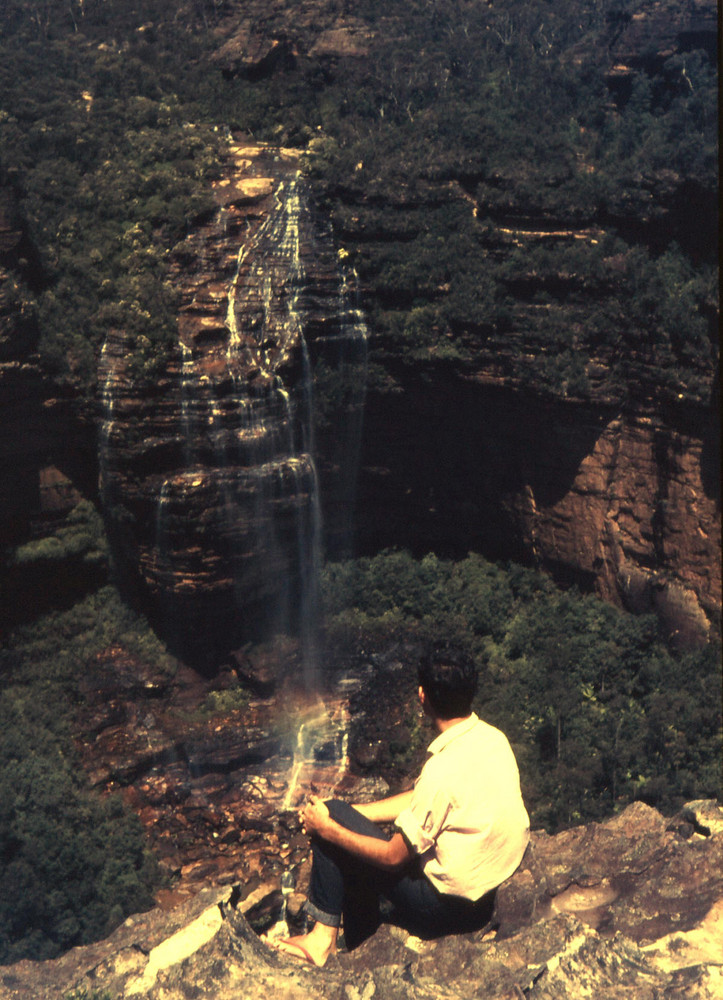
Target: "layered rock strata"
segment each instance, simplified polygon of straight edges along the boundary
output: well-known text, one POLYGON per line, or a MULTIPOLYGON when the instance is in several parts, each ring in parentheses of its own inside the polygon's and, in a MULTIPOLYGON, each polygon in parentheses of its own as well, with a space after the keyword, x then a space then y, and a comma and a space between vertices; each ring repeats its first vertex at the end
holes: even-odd
POLYGON ((403 393, 370 393, 360 483, 358 538, 362 550, 369 553, 390 545, 407 546, 420 555, 432 550, 461 558, 470 549, 498 559, 510 558, 552 571, 562 583, 575 583, 629 609, 657 613, 667 636, 683 645, 703 642, 720 627, 721 563, 719 471, 715 405, 708 413, 664 414, 653 409, 623 412, 608 405, 538 399, 511 389, 484 368, 462 372, 439 366, 433 376, 434 391, 424 380, 406 375, 403 393))
POLYGON ((178 343, 161 378, 153 384, 139 380, 133 366, 133 340, 123 331, 109 331, 98 370, 105 403, 100 452, 102 497, 117 548, 138 575, 185 648, 203 623, 203 643, 212 661, 214 646, 226 650, 262 616, 280 628, 313 618, 321 531, 319 486, 315 464, 312 364, 322 356, 328 367, 364 354, 366 331, 354 318, 328 232, 317 224, 308 203, 297 151, 231 144, 224 178, 213 186, 218 208, 209 221, 195 228, 173 254, 170 277, 180 294, 178 343))

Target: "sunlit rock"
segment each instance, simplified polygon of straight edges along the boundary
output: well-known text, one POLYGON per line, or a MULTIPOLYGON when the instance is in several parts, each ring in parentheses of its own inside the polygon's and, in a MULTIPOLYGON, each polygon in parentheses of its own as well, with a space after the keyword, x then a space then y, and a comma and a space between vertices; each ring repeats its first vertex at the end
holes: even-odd
POLYGON ((74 950, 54 962, 21 962, 5 968, 0 979, 2 1000, 22 1000, 30 995, 59 1000, 72 989, 107 989, 114 995, 142 995, 154 1000, 264 998, 274 994, 299 1000, 334 1000, 341 996, 351 998, 398 997, 407 1000, 465 1000, 473 996, 509 1000, 523 996, 536 1000, 569 1000, 573 997, 637 1000, 659 997, 717 1000, 721 994, 721 905, 723 895, 718 834, 692 842, 666 831, 664 817, 636 804, 611 821, 572 829, 551 838, 536 834, 520 869, 501 889, 497 917, 503 919, 499 932, 493 926, 474 933, 424 941, 385 925, 353 953, 338 952, 321 971, 273 951, 260 940, 246 918, 255 919, 282 898, 278 878, 260 882, 252 893, 242 887, 204 890, 170 911, 156 910, 129 919, 106 941, 74 950), (505 902, 519 894, 528 899, 532 864, 538 898, 553 891, 558 907, 513 912, 505 902), (652 900, 660 899, 653 938, 649 916, 642 920, 641 899, 652 900), (608 915, 596 927, 585 918, 592 899, 608 915), (701 906, 695 898, 703 885, 706 897, 701 906))
MULTIPOLYGON (((313 215, 297 152, 231 143, 225 177, 214 186, 218 209, 209 221, 196 227, 172 253, 171 275, 180 295, 177 344, 161 374, 152 381, 142 375, 133 356, 134 340, 126 331, 109 331, 98 368, 104 406, 100 453, 102 499, 116 549, 131 574, 139 576, 170 639, 200 662, 215 665, 217 657, 266 624, 277 630, 305 627, 309 644, 316 612, 322 524, 320 489, 314 436, 316 415, 313 366, 321 358, 326 370, 340 371, 347 365, 357 366, 358 386, 339 415, 349 427, 359 420, 363 398, 366 330, 357 313, 328 231, 313 215)), ((350 449, 336 466, 340 495, 355 455, 350 449)), ((339 506, 352 503, 349 488, 339 506)))

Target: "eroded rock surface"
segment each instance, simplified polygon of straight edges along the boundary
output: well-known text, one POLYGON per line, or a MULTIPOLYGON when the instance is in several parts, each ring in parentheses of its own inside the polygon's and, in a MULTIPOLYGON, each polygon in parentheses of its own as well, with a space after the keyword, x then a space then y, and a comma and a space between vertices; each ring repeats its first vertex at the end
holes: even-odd
MULTIPOLYGON (((75 721, 76 745, 92 786, 104 792, 119 792, 139 817, 164 873, 171 878, 172 890, 161 889, 157 898, 166 907, 205 887, 242 883, 248 890, 288 869, 298 873, 308 867, 308 841, 301 835, 295 806, 308 794, 383 797, 390 788, 382 779, 351 775, 350 760, 363 752, 352 735, 352 701, 362 682, 350 669, 328 674, 320 693, 309 694, 303 683, 303 658, 298 642, 287 642, 266 658, 264 651, 238 652, 212 681, 183 666, 173 675, 149 668, 125 651, 111 647, 90 666, 79 687, 80 703, 75 721), (242 673, 263 677, 267 691, 257 696, 239 684, 242 673)), ((399 707, 390 703, 386 710, 387 740, 397 735, 399 707)))
POLYGON ((699 414, 660 413, 653 409, 623 412, 609 405, 536 399, 505 386, 505 382, 483 358, 460 374, 439 368, 431 379, 434 391, 422 380, 411 376, 401 392, 382 394, 371 391, 365 417, 366 440, 361 473, 358 536, 364 552, 395 544, 422 555, 431 550, 464 556, 470 547, 492 558, 511 558, 550 570, 562 581, 574 582, 627 609, 657 613, 667 637, 683 645, 700 643, 720 628, 720 512, 716 405, 699 414))
POLYGON ((253 621, 274 614, 277 629, 312 615, 320 544, 319 485, 314 461, 311 359, 323 355, 328 365, 338 364, 343 352, 365 351, 365 330, 355 321, 329 234, 313 217, 296 151, 231 143, 224 177, 214 185, 217 211, 174 250, 171 274, 181 296, 177 346, 162 378, 152 385, 139 380, 133 366, 132 341, 124 331, 110 331, 101 356, 99 378, 103 387, 104 415, 100 450, 102 498, 117 547, 147 587, 164 619, 172 622, 183 647, 192 643, 196 657, 213 659, 215 650, 232 648, 232 637, 247 634, 253 621), (193 645, 202 622, 204 638, 193 645))
MULTIPOLYGON (((74 950, 52 963, 21 962, 0 971, 0 996, 3 1000, 56 999, 77 988, 110 990, 111 995, 138 996, 168 1000, 284 997, 359 1000, 431 1000, 482 997, 498 1000, 566 1000, 591 995, 609 1000, 717 1000, 723 993, 721 834, 681 836, 656 811, 637 803, 607 822, 572 829, 551 837, 536 832, 520 869, 499 891, 497 919, 500 928, 425 942, 386 926, 353 953, 340 952, 320 971, 275 953, 263 945, 245 918, 273 887, 272 883, 252 893, 208 888, 169 912, 158 909, 129 919, 106 941, 74 950)), ((722 817, 716 803, 694 803, 687 811, 722 817)))

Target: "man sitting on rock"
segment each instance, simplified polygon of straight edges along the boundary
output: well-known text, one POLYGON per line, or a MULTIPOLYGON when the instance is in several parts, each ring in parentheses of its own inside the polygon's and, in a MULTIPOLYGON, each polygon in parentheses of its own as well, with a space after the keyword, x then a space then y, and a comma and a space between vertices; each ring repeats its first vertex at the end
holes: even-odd
POLYGON ((513 874, 523 857, 529 838, 529 820, 521 796, 518 767, 506 736, 470 711, 478 682, 473 661, 456 649, 438 645, 422 659, 419 669, 419 700, 438 733, 428 749, 429 756, 412 790, 375 802, 353 806, 337 800, 323 801, 313 796, 299 814, 305 831, 312 835, 312 871, 306 913, 316 921, 309 934, 267 942, 280 950, 321 967, 335 950, 342 918, 346 946, 351 949, 371 934, 380 923, 379 900, 384 897, 391 906, 384 918, 424 938, 478 929, 491 919, 496 887, 513 874), (395 832, 389 837, 375 824, 394 821, 395 832))

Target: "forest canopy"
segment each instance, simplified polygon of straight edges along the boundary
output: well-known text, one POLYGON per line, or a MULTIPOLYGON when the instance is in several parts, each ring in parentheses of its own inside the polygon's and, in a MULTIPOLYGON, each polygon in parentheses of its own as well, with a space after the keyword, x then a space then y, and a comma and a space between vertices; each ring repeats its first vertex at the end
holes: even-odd
MULTIPOLYGON (((319 0, 312 17, 289 20, 284 5, 244 7, 246 34, 235 43, 239 13, 230 2, 14 0, 3 8, 0 46, 0 185, 12 188, 26 225, 31 254, 13 278, 17 310, 34 316, 43 364, 59 378, 93 385, 97 353, 109 325, 134 332, 137 377, 154 377, 174 339, 174 291, 167 279, 168 252, 208 208, 208 182, 219 171, 227 130, 305 149, 320 209, 331 217, 338 240, 359 272, 378 361, 470 363, 490 355, 524 385, 558 396, 708 400, 717 354, 717 87, 714 55, 706 35, 674 44, 675 54, 659 55, 653 37, 631 55, 632 69, 622 79, 611 74, 613 55, 633 20, 635 2, 576 3, 557 8, 539 0, 488 5, 449 0, 391 5, 374 0, 347 6, 319 0), (363 39, 362 55, 323 54, 324 29, 363 39), (244 69, 244 51, 280 38, 286 57, 244 69), (234 43, 239 55, 220 58, 234 43)), ((680 11, 668 4, 672 24, 680 11)))
POLYGON ((115 642, 131 654, 171 669, 169 659, 147 626, 125 607, 113 589, 107 587, 76 603, 69 611, 55 612, 15 631, 0 649, 0 965, 25 958, 50 959, 73 946, 88 943, 108 934, 128 915, 150 907, 160 879, 158 864, 150 852, 140 823, 116 795, 102 798, 91 788, 73 743, 73 726, 77 709, 79 680, 91 667, 97 655, 115 642))

